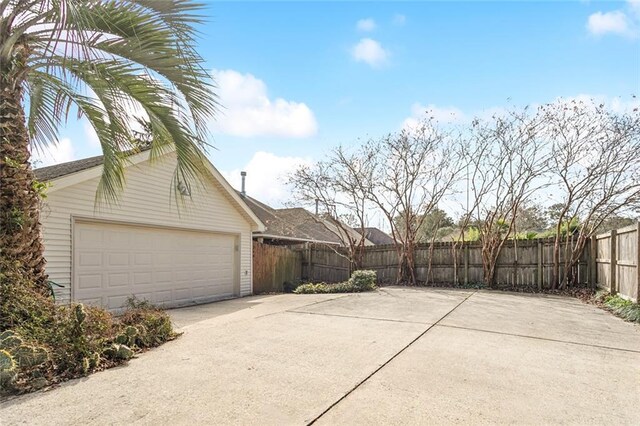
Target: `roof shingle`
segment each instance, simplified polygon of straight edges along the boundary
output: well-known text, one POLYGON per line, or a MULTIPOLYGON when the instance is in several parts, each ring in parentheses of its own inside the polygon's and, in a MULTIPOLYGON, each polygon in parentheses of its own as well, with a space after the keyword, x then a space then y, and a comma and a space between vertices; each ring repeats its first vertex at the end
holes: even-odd
POLYGON ((75 173, 97 166, 102 165, 104 160, 102 155, 83 159, 64 163, 40 168, 34 170, 37 179, 41 181, 48 181, 67 175, 75 173))
MULTIPOLYGON (((292 208, 275 209, 251 197, 245 195, 243 198, 249 207, 260 219, 267 228, 263 233, 255 233, 256 237, 261 234, 265 236, 278 237, 284 241, 288 238, 312 242, 318 242, 329 243, 339 245, 344 245, 345 238, 340 237, 343 231, 328 219, 315 215, 302 207, 292 208)), ((360 238, 360 235, 353 229, 346 227, 352 238, 360 238)), ((372 243, 366 241, 367 246, 372 243)))

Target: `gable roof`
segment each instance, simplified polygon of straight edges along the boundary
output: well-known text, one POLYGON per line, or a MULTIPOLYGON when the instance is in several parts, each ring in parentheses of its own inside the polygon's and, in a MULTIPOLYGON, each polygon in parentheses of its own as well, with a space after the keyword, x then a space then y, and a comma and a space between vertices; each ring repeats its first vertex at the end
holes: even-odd
POLYGON ((364 236, 374 244, 377 245, 393 244, 394 242, 393 238, 384 232, 379 229, 375 227, 365 227, 364 230, 364 236))
MULTIPOLYGON (((102 172, 102 166, 104 162, 104 156, 97 156, 88 158, 50 166, 36 169, 34 171, 36 178, 41 181, 56 182, 49 191, 60 190, 71 185, 100 176, 102 172)), ((255 229, 262 231, 265 227, 263 223, 247 205, 244 201, 205 156, 205 164, 210 175, 223 191, 227 198, 241 210, 241 212, 249 218, 255 229)), ((139 151, 133 152, 129 155, 125 168, 150 159, 150 147, 139 151)), ((173 150, 163 155, 170 154, 173 150)))
MULTIPOLYGON (((331 220, 314 214, 301 207, 275 209, 251 197, 244 195, 244 200, 265 225, 266 229, 260 233, 254 233, 254 237, 261 237, 269 239, 288 241, 311 242, 335 245, 344 245, 344 238, 340 238, 344 231, 345 227, 351 238, 358 239, 362 237, 358 232, 343 224, 341 228, 331 220)), ((371 241, 366 240, 365 245, 372 245, 371 241)))

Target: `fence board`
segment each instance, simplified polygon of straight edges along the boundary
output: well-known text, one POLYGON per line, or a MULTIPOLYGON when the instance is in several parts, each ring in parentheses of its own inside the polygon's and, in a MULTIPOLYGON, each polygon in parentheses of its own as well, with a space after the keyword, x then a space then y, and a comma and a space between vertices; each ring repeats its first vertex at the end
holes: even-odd
POLYGON ((310 245, 301 251, 302 257, 302 264, 301 268, 302 272, 302 279, 312 282, 326 282, 331 283, 344 281, 348 279, 350 275, 350 263, 343 250, 339 248, 331 248, 321 245, 310 245))
POLYGON ((640 223, 632 226, 619 229, 610 233, 596 236, 596 271, 597 285, 613 293, 617 293, 626 298, 637 302, 640 291, 640 242, 639 238, 640 230, 640 223))
POLYGON ((283 292, 283 283, 288 281, 292 282, 301 279, 301 257, 300 253, 283 246, 277 246, 264 244, 253 241, 253 290, 254 294, 273 292, 283 292))

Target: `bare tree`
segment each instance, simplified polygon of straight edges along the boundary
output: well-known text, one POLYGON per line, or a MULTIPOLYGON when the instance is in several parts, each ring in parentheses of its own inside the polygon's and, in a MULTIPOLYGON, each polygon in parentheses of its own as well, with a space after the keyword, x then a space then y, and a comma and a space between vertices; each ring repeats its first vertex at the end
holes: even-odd
POLYGON ((620 212, 629 211, 640 207, 640 113, 637 107, 631 112, 615 113, 604 104, 599 104, 592 100, 561 100, 541 107, 540 113, 552 143, 550 165, 550 174, 553 180, 555 194, 559 196, 556 213, 554 252, 553 288, 563 288, 569 284, 575 284, 577 279, 575 270, 588 240, 606 219, 620 212))
POLYGON ((389 225, 398 256, 398 267, 397 282, 416 285, 417 281, 415 270, 415 247, 419 230, 428 214, 432 212, 443 198, 452 191, 460 172, 459 158, 453 149, 450 134, 437 128, 435 121, 428 119, 415 129, 408 129, 372 142, 365 146, 363 154, 365 158, 375 159, 372 163, 375 167, 372 190, 366 195, 383 214, 389 225))
POLYGON ((515 220, 520 209, 543 184, 540 178, 546 168, 546 156, 540 130, 540 122, 525 109, 519 110, 513 109, 503 114, 484 120, 477 119, 472 122, 469 144, 465 151, 465 156, 470 172, 468 176, 471 199, 469 217, 479 224, 480 240, 482 245, 483 277, 485 284, 491 286, 495 285, 495 269, 498 258, 504 245, 515 233, 515 220))
MULTIPOLYGON (((363 151, 350 152, 342 146, 331 151, 327 159, 323 161, 319 161, 310 166, 303 166, 297 169, 289 178, 289 184, 293 187, 295 199, 309 206, 315 203, 319 214, 314 216, 315 220, 338 238, 346 249, 346 256, 350 262, 352 271, 361 268, 366 240, 363 229, 367 226, 368 201, 366 195, 371 192, 373 165, 374 158, 365 156, 363 151)), ((345 255, 343 251, 331 246, 338 254, 345 255)))

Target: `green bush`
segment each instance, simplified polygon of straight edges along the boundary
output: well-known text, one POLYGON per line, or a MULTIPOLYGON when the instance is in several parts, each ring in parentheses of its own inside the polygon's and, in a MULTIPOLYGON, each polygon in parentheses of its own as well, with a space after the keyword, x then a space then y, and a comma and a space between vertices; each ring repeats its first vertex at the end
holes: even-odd
POLYGON ((0 349, 0 393, 24 393, 120 364, 131 358, 135 353, 160 344, 177 336, 166 313, 146 302, 132 301, 121 317, 116 317, 111 313, 101 308, 81 304, 57 305, 39 289, 25 281, 17 265, 0 265, 0 349))
POLYGON ((640 323, 640 304, 629 301, 617 295, 614 296, 610 295, 602 297, 602 305, 616 315, 628 321, 640 323))
POLYGON ((336 293, 346 293, 372 291, 376 289, 376 275, 375 271, 363 270, 354 272, 348 281, 334 284, 320 283, 313 283, 303 284, 297 287, 293 292, 297 294, 313 294, 336 293))
POLYGON ((375 271, 371 270, 358 270, 353 272, 348 282, 358 291, 370 291, 375 289, 376 287, 377 276, 375 271))
POLYGON ((147 301, 140 301, 134 298, 130 298, 128 302, 128 308, 120 318, 120 323, 126 326, 124 332, 130 338, 126 343, 142 348, 155 347, 167 341, 172 340, 179 335, 174 331, 169 315, 164 311, 154 306, 147 301))

